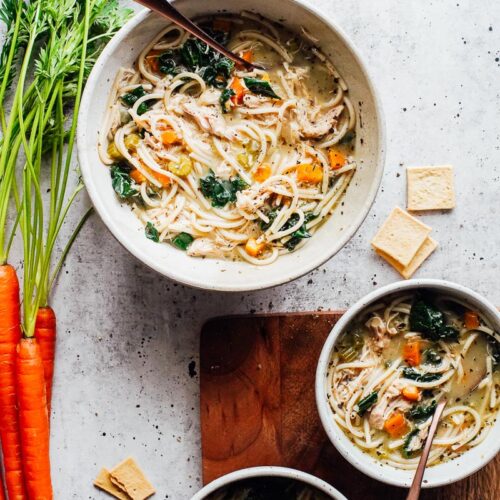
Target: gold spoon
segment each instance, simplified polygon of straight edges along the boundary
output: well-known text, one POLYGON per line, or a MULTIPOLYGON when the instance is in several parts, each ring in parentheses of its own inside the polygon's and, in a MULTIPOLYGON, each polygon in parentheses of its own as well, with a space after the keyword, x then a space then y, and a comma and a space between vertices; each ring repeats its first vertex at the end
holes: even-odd
POLYGON ((440 418, 447 403, 445 398, 438 403, 433 416, 425 443, 416 471, 415 475, 406 500, 418 500, 420 493, 421 485, 427 462, 428 456, 430 452, 435 433, 439 423, 440 418))
POLYGON ((134 0, 138 3, 161 15, 184 29, 197 38, 201 40, 211 47, 236 63, 248 69, 258 69, 263 70, 264 68, 243 59, 227 49, 216 41, 176 9, 166 0, 134 0))

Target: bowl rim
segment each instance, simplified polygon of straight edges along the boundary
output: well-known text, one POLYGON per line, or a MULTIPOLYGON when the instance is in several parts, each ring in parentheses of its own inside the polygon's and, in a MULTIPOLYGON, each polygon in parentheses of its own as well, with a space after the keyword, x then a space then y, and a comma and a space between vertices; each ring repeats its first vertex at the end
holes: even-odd
MULTIPOLYGON (((90 103, 106 61, 127 36, 150 16, 156 15, 148 9, 142 9, 125 24, 108 43, 98 58, 89 76, 83 92, 77 123, 77 148, 79 165, 86 189, 94 207, 107 228, 118 242, 130 253, 145 265, 173 281, 199 289, 226 292, 241 292, 261 290, 285 284, 295 280, 324 264, 343 248, 359 229, 371 210, 382 181, 386 157, 386 128, 382 102, 373 80, 358 50, 345 33, 333 20, 322 14, 319 9, 303 0, 289 0, 318 18, 333 32, 338 36, 349 51, 365 77, 368 90, 373 98, 379 144, 376 159, 374 179, 368 193, 357 215, 349 226, 343 231, 332 250, 296 267, 295 271, 283 273, 282 277, 269 279, 264 272, 257 283, 249 285, 242 283, 207 283, 202 277, 188 278, 174 267, 167 267, 158 263, 146 252, 137 247, 130 238, 124 236, 114 221, 97 191, 91 173, 92 168, 85 145, 87 124, 91 120, 90 103)), ((173 4, 183 0, 172 0, 173 4)))
MULTIPOLYGON (((359 449, 349 440, 340 439, 346 434, 333 422, 332 413, 325 394, 325 380, 331 354, 336 341, 339 336, 352 319, 362 310, 375 301, 392 294, 420 288, 433 288, 444 293, 454 293, 480 305, 482 311, 487 312, 488 316, 495 318, 496 325, 500 325, 500 313, 496 307, 485 298, 471 289, 457 283, 439 279, 412 279, 405 281, 398 281, 381 287, 364 296, 349 308, 334 326, 328 336, 322 349, 317 366, 315 384, 316 405, 322 425, 330 441, 346 460, 363 473, 375 479, 391 485, 402 487, 410 487, 413 477, 409 474, 408 479, 392 478, 386 471, 391 470, 402 471, 386 464, 382 467, 376 467, 369 461, 370 455, 362 452, 363 459, 359 460, 350 452, 359 449)), ((466 466, 460 468, 452 475, 443 475, 435 479, 433 478, 422 483, 422 488, 431 488, 451 484, 467 477, 484 467, 495 457, 500 450, 500 440, 496 446, 492 445, 486 453, 478 460, 473 463, 469 460, 466 466)), ((497 419, 491 431, 500 430, 500 419, 497 419)), ((463 459, 469 453, 468 451, 455 460, 463 459)), ((431 470, 436 470, 440 465, 436 465, 431 470)), ((442 465, 453 462, 449 461, 442 465)))
POLYGON ((190 500, 204 500, 207 495, 224 486, 243 479, 261 476, 281 477, 295 479, 310 485, 338 500, 347 500, 347 498, 335 488, 331 485, 323 480, 313 475, 293 468, 278 466, 259 466, 241 469, 224 475, 210 482, 194 495, 190 500))

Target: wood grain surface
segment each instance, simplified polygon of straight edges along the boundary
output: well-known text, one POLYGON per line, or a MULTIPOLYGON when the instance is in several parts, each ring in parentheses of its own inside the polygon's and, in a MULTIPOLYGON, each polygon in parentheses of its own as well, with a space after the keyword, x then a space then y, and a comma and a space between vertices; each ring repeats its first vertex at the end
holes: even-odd
MULTIPOLYGON (((225 317, 212 319, 203 326, 200 341, 200 380, 203 480, 205 484, 225 474, 241 468, 262 465, 281 465, 309 472, 329 482, 351 500, 383 499, 388 500, 406 498, 407 490, 390 486, 372 479, 356 470, 332 446, 322 428, 316 409, 314 391, 315 369, 323 343, 331 329, 340 316, 341 312, 319 312, 225 317)), ((500 500, 500 455, 495 460, 479 472, 468 478, 449 486, 423 491, 421 499, 483 500, 500 500)))

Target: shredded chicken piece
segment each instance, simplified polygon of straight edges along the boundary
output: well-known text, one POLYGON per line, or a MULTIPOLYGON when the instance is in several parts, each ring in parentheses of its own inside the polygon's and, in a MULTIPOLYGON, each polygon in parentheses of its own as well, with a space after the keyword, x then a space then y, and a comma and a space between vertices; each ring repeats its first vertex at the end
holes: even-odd
POLYGON ((236 135, 234 131, 229 128, 220 112, 215 107, 201 106, 191 100, 182 104, 182 109, 194 118, 199 126, 204 130, 217 136, 233 141, 236 135))
POLYGON ((216 246, 216 241, 208 238, 196 238, 190 245, 187 250, 187 255, 191 256, 200 257, 204 256, 211 257, 222 257, 223 253, 222 249, 216 246))
POLYGON ((218 105, 221 93, 217 90, 216 89, 208 88, 202 93, 198 99, 198 103, 203 106, 210 105, 218 105))
POLYGON ((336 125, 338 116, 340 115, 343 109, 343 106, 337 106, 322 114, 318 114, 318 110, 314 108, 307 111, 303 101, 297 109, 297 119, 300 126, 300 132, 302 137, 309 138, 319 138, 330 132, 336 125), (316 117, 314 121, 311 121, 310 116, 312 115, 316 117))
POLYGON ((390 339, 387 335, 387 326, 383 319, 380 316, 374 315, 365 324, 367 328, 369 328, 373 336, 372 338, 375 350, 379 352, 389 345, 390 339))
POLYGON ((246 94, 243 98, 243 105, 248 108, 252 108, 253 109, 258 108, 266 104, 270 104, 272 101, 272 99, 264 96, 259 96, 250 94, 246 94))
POLYGON ((269 191, 263 190, 259 185, 254 187, 237 192, 236 197, 236 208, 249 215, 255 214, 255 211, 263 206, 271 193, 269 191))
POLYGON ((380 430, 384 428, 384 423, 389 413, 387 412, 389 404, 392 400, 400 396, 401 391, 403 382, 399 379, 396 379, 388 388, 379 402, 375 406, 371 411, 369 419, 371 426, 375 428, 380 430))
POLYGON ((409 452, 417 451, 421 449, 426 438, 427 438, 428 432, 428 427, 422 427, 416 435, 412 437, 407 448, 409 452))

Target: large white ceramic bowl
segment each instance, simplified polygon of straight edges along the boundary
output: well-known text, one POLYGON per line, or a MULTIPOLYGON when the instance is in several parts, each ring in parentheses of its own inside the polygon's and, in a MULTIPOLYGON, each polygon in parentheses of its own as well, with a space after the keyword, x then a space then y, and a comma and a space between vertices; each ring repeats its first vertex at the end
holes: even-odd
MULTIPOLYGON (((500 331, 500 315, 497 309, 484 298, 475 292, 461 285, 441 280, 422 279, 397 282, 381 288, 369 294, 350 307, 333 328, 326 341, 319 359, 316 375, 316 401, 322 424, 331 442, 348 461, 359 470, 375 479, 394 485, 404 487, 410 487, 415 472, 397 469, 381 462, 364 452, 350 441, 333 419, 333 414, 327 400, 327 379, 326 375, 333 348, 337 340, 355 317, 368 306, 392 294, 411 290, 430 289, 440 294, 457 298, 469 305, 471 309, 479 311, 496 331, 500 331)), ((426 469, 422 487, 435 487, 452 483, 466 477, 484 467, 500 450, 500 419, 497 419, 488 436, 483 442, 455 459, 426 469)))
POLYGON ((347 191, 342 208, 330 218, 303 249, 280 258, 269 266, 254 266, 248 263, 209 259, 196 259, 168 244, 157 244, 144 237, 144 228, 128 206, 120 204, 112 189, 109 171, 101 162, 97 153, 98 130, 102 122, 110 88, 120 66, 130 66, 144 47, 167 23, 164 19, 145 10, 128 22, 109 43, 96 63, 89 77, 83 96, 78 122, 78 152, 81 170, 87 190, 97 211, 108 228, 121 244, 140 260, 163 275, 182 283, 201 288, 225 291, 241 291, 265 288, 290 281, 314 269, 338 252, 353 235, 366 216, 375 198, 382 175, 384 159, 384 131, 380 103, 362 60, 349 40, 335 24, 323 13, 296 0, 239 0, 235 3, 224 0, 177 0, 175 5, 189 17, 228 11, 236 13, 245 10, 256 12, 282 23, 295 32, 300 32, 301 25, 319 39, 323 52, 330 57, 349 86, 349 94, 358 112, 356 156, 359 167, 347 191))
POLYGON ((348 500, 340 492, 324 481, 314 476, 301 471, 289 468, 272 466, 262 466, 243 469, 223 476, 213 481, 193 496, 191 500, 204 500, 209 494, 213 493, 222 487, 244 479, 259 477, 282 477, 296 480, 314 487, 333 499, 340 500, 348 500))

